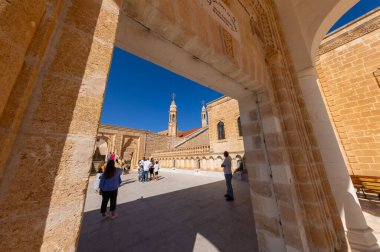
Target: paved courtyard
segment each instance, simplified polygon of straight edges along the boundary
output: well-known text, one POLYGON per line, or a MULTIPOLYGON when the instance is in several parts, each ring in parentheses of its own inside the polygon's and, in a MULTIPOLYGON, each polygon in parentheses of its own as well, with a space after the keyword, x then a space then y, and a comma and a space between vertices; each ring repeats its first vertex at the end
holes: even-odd
POLYGON ((109 219, 101 220, 99 210, 102 197, 94 193, 93 188, 94 177, 91 177, 86 200, 84 217, 79 240, 78 251, 163 251, 167 252, 174 251, 258 251, 255 228, 250 200, 248 182, 234 179, 233 183, 235 198, 235 202, 226 202, 224 198, 225 188, 223 174, 211 173, 204 175, 185 174, 181 171, 160 171, 160 181, 144 183, 138 182, 136 172, 122 176, 123 183, 119 189, 117 210, 118 218, 113 220, 109 219))
POLYGON ((366 220, 369 227, 373 230, 373 234, 376 238, 380 248, 380 242, 379 244, 380 238, 380 202, 378 198, 372 197, 370 200, 359 198, 360 204, 362 208, 364 216, 366 220))

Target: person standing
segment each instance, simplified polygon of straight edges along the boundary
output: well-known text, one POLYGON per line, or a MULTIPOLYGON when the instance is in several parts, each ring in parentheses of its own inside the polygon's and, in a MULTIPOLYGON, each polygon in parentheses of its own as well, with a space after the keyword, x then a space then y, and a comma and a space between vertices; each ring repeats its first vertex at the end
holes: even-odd
POLYGON ((144 158, 145 162, 144 160, 143 168, 144 176, 143 181, 147 181, 145 182, 149 181, 148 175, 149 171, 149 169, 151 166, 151 162, 148 160, 150 159, 144 158))
POLYGON ((138 177, 140 182, 142 182, 144 178, 143 166, 144 164, 144 158, 140 160, 138 164, 138 175, 139 173, 138 177))
POLYGON ((112 152, 109 152, 107 156, 106 162, 110 161, 111 160, 112 152))
POLYGON ((102 198, 101 209, 101 213, 103 217, 107 217, 106 213, 108 201, 110 201, 110 205, 111 217, 113 220, 117 216, 115 212, 116 208, 118 189, 119 185, 120 187, 121 180, 120 176, 123 170, 115 167, 115 162, 111 159, 107 164, 105 168, 104 173, 100 176, 100 180, 99 187, 101 191, 102 198))
POLYGON ((225 158, 221 166, 222 167, 223 167, 226 183, 227 190, 227 194, 225 194, 226 200, 229 201, 233 201, 234 199, 232 184, 232 180, 231 159, 229 156, 229 154, 226 150, 224 153, 224 156, 225 158))
POLYGON ((155 163, 153 158, 151 158, 150 163, 149 174, 150 172, 150 180, 153 180, 154 178, 154 165, 155 163))
POLYGON ((158 181, 156 180, 158 180, 158 176, 159 166, 158 161, 156 161, 154 167, 154 180, 158 181))
POLYGON ((94 189, 96 193, 99 193, 100 191, 99 185, 100 183, 100 178, 103 173, 104 167, 105 167, 105 163, 104 161, 100 161, 102 162, 98 165, 96 177, 94 183, 94 189))

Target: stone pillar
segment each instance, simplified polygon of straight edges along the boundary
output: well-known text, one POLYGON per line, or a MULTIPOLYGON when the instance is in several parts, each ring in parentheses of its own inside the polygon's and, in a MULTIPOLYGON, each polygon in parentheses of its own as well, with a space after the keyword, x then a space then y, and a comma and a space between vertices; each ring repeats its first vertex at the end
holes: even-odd
POLYGON ((112 135, 111 140, 111 151, 114 152, 116 151, 116 142, 115 144, 116 140, 116 135, 112 135))
POLYGON ((317 80, 317 75, 313 66, 297 73, 300 85, 307 109, 309 112, 310 120, 323 162, 332 192, 333 196, 330 200, 335 201, 338 209, 336 214, 340 214, 340 218, 346 232, 351 248, 368 251, 378 248, 376 244, 376 239, 371 230, 367 225, 349 175, 345 160, 345 153, 341 149, 338 139, 333 127, 319 86, 317 80))
MULTIPOLYGON (((117 26, 119 9, 113 0, 65 0, 58 18, 49 21, 57 24, 52 37, 48 42, 48 49, 44 53, 42 66, 37 73, 37 81, 11 153, 12 158, 7 163, 0 189, 0 212, 1 220, 0 231, 2 235, 1 251, 75 251, 80 228, 87 185, 106 83, 113 50, 113 45, 117 26)), ((7 27, 17 33, 21 34, 19 22, 15 22, 7 27)))
MULTIPOLYGON (((244 141, 244 145, 246 161, 246 167, 248 175, 253 212, 259 248, 264 251, 286 251, 286 245, 282 228, 278 205, 276 201, 276 196, 274 190, 274 182, 272 178, 272 174, 268 155, 264 147, 262 123, 261 115, 266 122, 272 121, 273 125, 272 130, 268 128, 264 130, 269 134, 279 130, 276 120, 269 112, 267 104, 258 108, 257 99, 253 94, 244 98, 239 98, 239 105, 244 141), (260 116, 258 113, 259 109, 263 112, 260 116)), ((289 217, 293 216, 293 222, 296 217, 294 209, 288 208, 287 204, 282 207, 288 211, 289 217)), ((279 169, 286 173, 287 167, 279 167, 279 169)), ((296 233, 292 236, 298 237, 298 230, 294 230, 296 233)), ((280 165, 277 161, 272 164, 278 166, 280 165)), ((288 176, 284 176, 286 181, 288 176)), ((289 196, 286 193, 282 195, 289 196)))
POLYGON ((123 141, 123 134, 119 132, 115 134, 115 142, 114 140, 115 146, 115 154, 121 157, 123 153, 122 154, 123 144, 124 144, 123 141))
POLYGON ((47 1, 43 0, 29 1, 12 1, 0 0, 0 70, 0 84, 1 88, 0 97, 0 141, 1 145, 0 152, 0 182, 4 171, 5 166, 13 146, 33 88, 37 79, 36 73, 39 69, 45 52, 47 48, 47 44, 56 25, 52 20, 56 20, 61 10, 62 1, 47 1))
POLYGON ((1 91, 0 96, 0 117, 1 117, 13 87, 23 66, 25 57, 35 34, 38 29, 41 20, 46 9, 46 1, 42 0, 28 1, 21 1, 23 0, 14 1, 0 0, 0 67, 1 71, 0 76, 1 91))
POLYGON ((346 239, 339 216, 337 216, 337 209, 335 203, 332 199, 332 194, 322 161, 320 153, 313 134, 313 129, 309 122, 309 115, 306 109, 303 96, 297 82, 293 79, 290 68, 284 55, 278 50, 272 49, 268 49, 267 60, 272 77, 272 98, 275 104, 273 113, 277 115, 281 125, 282 131, 280 135, 285 144, 276 144, 271 147, 275 149, 282 145, 285 147, 286 155, 285 164, 288 164, 292 174, 291 178, 294 184, 296 193, 294 205, 297 212, 297 216, 304 214, 303 222, 298 224, 304 229, 304 235, 301 235, 303 246, 303 250, 318 250, 322 251, 341 250, 347 249, 346 239))

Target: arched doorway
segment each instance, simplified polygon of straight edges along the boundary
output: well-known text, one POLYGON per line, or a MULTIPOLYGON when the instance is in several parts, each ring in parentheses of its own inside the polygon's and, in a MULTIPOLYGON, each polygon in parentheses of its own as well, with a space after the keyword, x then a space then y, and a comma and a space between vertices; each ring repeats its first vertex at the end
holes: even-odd
POLYGON ((94 155, 93 157, 94 161, 106 160, 107 154, 109 153, 109 149, 111 141, 108 137, 104 136, 98 136, 96 140, 95 146, 95 150, 94 155))
MULTIPOLYGON (((20 49, 14 50, 7 44, 6 50, 14 61, 3 93, 8 95, 12 89, 17 94, 27 92, 24 98, 17 95, 3 99, 1 104, 12 105, 26 98, 19 112, 13 105, 6 110, 10 133, 5 144, 18 156, 8 162, 11 151, 1 151, 3 181, 15 186, 2 188, 2 205, 13 206, 8 223, 21 225, 19 229, 30 234, 28 246, 48 249, 57 243, 71 251, 77 239, 81 208, 66 209, 68 204, 83 205, 85 182, 89 172, 78 167, 88 167, 92 155, 104 89, 114 44, 128 49, 132 52, 238 99, 242 110, 241 125, 250 129, 244 136, 247 146, 247 169, 252 169, 252 177, 263 167, 268 171, 252 180, 252 187, 265 184, 267 194, 253 190, 252 194, 266 198, 268 205, 254 208, 255 220, 263 222, 256 227, 262 238, 260 246, 270 251, 285 250, 287 246, 299 249, 330 248, 335 246, 333 223, 340 223, 336 218, 337 209, 328 209, 325 204, 332 192, 323 190, 325 178, 323 164, 318 161, 319 148, 312 145, 313 133, 306 130, 308 116, 297 97, 301 96, 292 80, 291 61, 287 58, 273 10, 267 2, 260 1, 257 5, 240 6, 246 1, 230 2, 232 9, 242 11, 237 16, 245 34, 238 39, 214 20, 201 8, 187 8, 192 11, 203 10, 193 22, 175 21, 180 15, 170 15, 162 5, 154 6, 149 2, 142 8, 138 8, 137 1, 128 1, 124 9, 113 1, 104 1, 97 3, 65 4, 62 10, 58 3, 52 3, 58 12, 46 13, 45 1, 34 1, 37 24, 21 27, 17 21, 8 26, 11 32, 23 35, 9 37, 20 49), (48 156, 49 180, 41 182, 38 176, 28 178, 28 184, 45 192, 39 199, 38 219, 23 206, 14 205, 11 195, 18 195, 24 183, 22 174, 44 168, 38 160, 48 156), (278 204, 284 204, 292 214, 305 212, 308 216, 290 221, 278 204), (60 216, 61 224, 71 229, 60 235, 52 235, 54 222, 60 216), (265 151, 260 136, 279 140, 265 151), (23 60, 25 54, 35 61, 31 70, 23 60), (313 189, 307 197, 296 193, 308 186, 313 189), (320 245, 311 238, 314 233, 322 235, 320 245), (73 192, 72 197, 62 197, 62 193, 68 188, 73 192), (317 206, 306 211, 307 199, 317 206), (284 118, 296 124, 285 127, 284 118), (308 217, 319 216, 322 220, 314 222, 308 217), (22 120, 24 107, 28 108, 28 115, 22 120), (281 199, 275 192, 287 192, 281 199), (193 27, 185 27, 194 23, 200 25, 197 29, 193 27), (287 228, 279 229, 278 220, 287 228), (21 120, 23 131, 17 131, 21 120), (297 183, 302 179, 312 184, 297 183), (284 234, 284 230, 290 231, 291 237, 284 234), (206 19, 209 26, 201 25, 206 19), (49 22, 57 19, 58 14, 60 22, 49 22), (209 36, 208 30, 216 33, 209 36), (28 105, 29 95, 32 102, 28 105)), ((313 47, 310 42, 316 30, 310 24, 319 24, 339 2, 325 1, 304 1, 296 5, 291 1, 276 1, 280 16, 298 16, 287 20, 303 23, 302 27, 292 24, 284 26, 284 35, 308 43, 288 52, 293 56, 298 77, 308 77, 308 71, 302 73, 298 59, 312 62, 309 52, 302 55, 301 50, 313 47)), ((3 239, 8 244, 20 242, 21 230, 3 239)), ((19 14, 16 7, 12 16, 22 18, 26 16, 21 13, 30 8, 20 8, 19 14)), ((3 11, 11 9, 7 6, 3 11)))

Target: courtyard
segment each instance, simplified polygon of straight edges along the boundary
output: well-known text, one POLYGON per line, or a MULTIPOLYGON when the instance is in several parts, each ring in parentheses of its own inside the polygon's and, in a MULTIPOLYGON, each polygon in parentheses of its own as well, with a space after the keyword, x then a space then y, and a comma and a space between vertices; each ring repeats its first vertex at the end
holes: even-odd
POLYGON ((251 204, 247 204, 250 200, 249 186, 247 181, 234 179, 233 183, 235 202, 226 202, 224 198, 225 188, 225 181, 222 173, 205 172, 199 176, 189 171, 176 171, 161 169, 159 180, 145 183, 139 182, 135 171, 122 176, 122 183, 118 193, 117 218, 101 220, 99 211, 101 197, 93 191, 94 176, 90 180, 85 205, 84 216, 80 233, 78 251, 208 251, 255 251, 257 244, 255 228, 251 204))
POLYGON ((0 203, 1 251, 249 251, 378 251, 380 176, 380 2, 371 0, 274 0, 198 0, 169 1, 105 0, 12 1, 0 0, 0 65, 3 70, 0 75, 0 203), (111 152, 133 168, 142 157, 154 158, 164 167, 175 167, 179 169, 220 171, 224 150, 230 151, 233 169, 242 165, 249 175, 249 182, 234 180, 235 202, 225 202, 225 184, 221 174, 162 170, 160 181, 143 184, 138 181, 135 173, 124 176, 119 198, 118 218, 101 220, 99 210, 101 197, 93 192, 90 168, 93 161, 105 160, 104 154, 111 152), (156 68, 149 69, 137 64, 138 60, 116 62, 118 52, 123 51, 203 87, 235 100, 235 108, 208 92, 191 92, 185 85, 156 68), (128 126, 130 134, 120 128, 128 126), (363 195, 357 193, 355 188, 362 189, 363 195), (119 70, 113 78, 113 69, 119 70), (365 198, 366 191, 373 196, 365 198))

